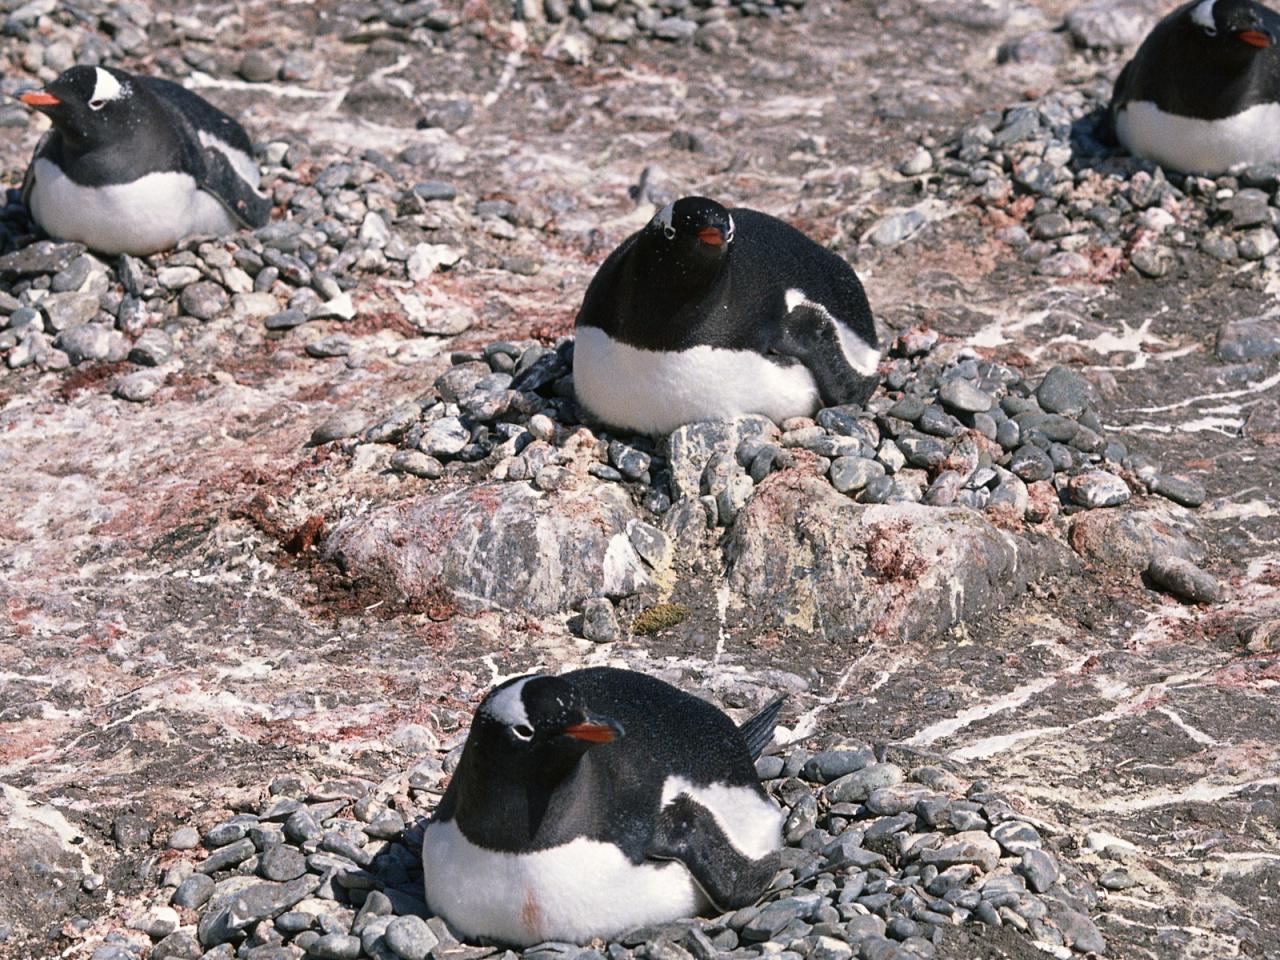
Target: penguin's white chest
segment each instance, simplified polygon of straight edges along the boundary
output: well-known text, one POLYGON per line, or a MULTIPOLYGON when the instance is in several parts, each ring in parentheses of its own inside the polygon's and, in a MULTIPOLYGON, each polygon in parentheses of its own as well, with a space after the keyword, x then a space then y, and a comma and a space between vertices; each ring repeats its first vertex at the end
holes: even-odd
MULTIPOLYGON (((633 863, 613 844, 581 838, 560 846, 528 853, 511 853, 486 849, 466 838, 455 821, 432 822, 425 831, 423 849, 426 900, 430 908, 466 936, 487 938, 522 947, 551 939, 581 943, 596 937, 612 937, 636 927, 695 916, 710 904, 683 864, 676 862, 633 863)), ((780 847, 784 815, 774 803, 748 788, 718 785, 698 786, 676 775, 665 780, 660 802, 664 806, 684 793, 709 810, 731 845, 748 858, 757 859, 780 847)))
POLYGON ((425 832, 423 848, 426 896, 429 907, 468 937, 483 937, 522 947, 547 940, 585 942, 597 936, 609 936, 635 927, 697 914, 707 903, 685 868, 676 862, 633 864, 615 845, 581 838, 559 847, 528 853, 512 853, 488 850, 471 842, 453 821, 431 824, 425 832))
POLYGON ((1183 172, 1216 175, 1239 163, 1255 164, 1280 161, 1280 104, 1272 103, 1256 105, 1231 116, 1214 120, 1207 120, 1167 113, 1150 101, 1134 101, 1117 112, 1115 123, 1117 138, 1133 154, 1147 158, 1169 169, 1183 172))
POLYGON ((36 223, 54 238, 83 243, 100 253, 143 255, 170 248, 187 236, 199 234, 221 235, 236 229, 236 221, 212 195, 198 188, 194 178, 182 172, 149 173, 130 183, 87 188, 74 182, 49 160, 40 157, 34 161, 34 182, 28 201, 36 223))
POLYGON ((637 348, 614 340, 600 328, 585 326, 577 328, 574 351, 574 382, 578 401, 593 415, 608 425, 649 434, 665 434, 684 424, 704 420, 728 419, 749 414, 762 414, 778 421, 789 417, 811 415, 820 405, 819 391, 810 372, 798 362, 784 367, 755 352, 700 346, 681 351, 654 351, 637 348))

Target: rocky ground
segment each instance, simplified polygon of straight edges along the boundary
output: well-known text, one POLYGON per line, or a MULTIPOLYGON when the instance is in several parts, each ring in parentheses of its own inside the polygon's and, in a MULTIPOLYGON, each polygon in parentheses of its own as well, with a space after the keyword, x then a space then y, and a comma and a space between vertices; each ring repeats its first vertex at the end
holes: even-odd
MULTIPOLYGON (((470 3, 1 3, 5 95, 95 60, 179 77, 243 119, 258 147, 277 212, 271 227, 146 259, 101 260, 73 246, 36 244, 16 195, 0 213, 1 560, 7 625, 0 635, 0 956, 71 957, 372 955, 467 960, 493 953, 413 920, 416 823, 431 809, 479 696, 494 680, 529 669, 613 662, 660 674, 743 715, 778 690, 789 693, 780 746, 761 771, 791 814, 792 865, 761 912, 653 931, 600 948, 607 956, 1026 957, 1046 950, 1139 958, 1280 957, 1279 481, 1280 349, 1277 170, 1252 169, 1213 181, 1164 175, 1100 145, 1092 120, 1114 73, 1163 6, 944 1, 925 3, 470 3), (692 191, 769 211, 796 223, 855 263, 892 351, 869 411, 828 411, 811 423, 702 426, 656 442, 602 434, 577 421, 559 362, 584 285, 603 256, 666 200, 692 191)), ((17 188, 40 125, 18 104, 0 107, 5 184, 17 188)))

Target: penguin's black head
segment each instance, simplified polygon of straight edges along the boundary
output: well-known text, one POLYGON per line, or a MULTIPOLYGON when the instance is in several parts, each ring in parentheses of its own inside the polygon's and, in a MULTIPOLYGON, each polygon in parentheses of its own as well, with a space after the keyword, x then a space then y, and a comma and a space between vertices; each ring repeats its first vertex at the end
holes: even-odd
POLYGON ((1249 57, 1261 50, 1271 48, 1280 38, 1280 15, 1252 0, 1199 0, 1187 8, 1188 25, 1213 42, 1214 48, 1224 55, 1235 57, 1249 57))
POLYGON ((533 675, 510 680, 490 692, 477 710, 469 738, 490 762, 499 762, 509 769, 530 765, 536 769, 557 765, 556 761, 574 761, 588 749, 618 740, 625 734, 621 724, 611 718, 592 713, 577 689, 559 677, 533 675))
POLYGON ((691 196, 682 198, 662 208, 650 222, 646 230, 652 234, 655 243, 659 249, 667 249, 682 255, 717 262, 729 252, 734 236, 734 221, 728 210, 716 201, 703 197, 691 196))
POLYGON ((24 93, 18 97, 25 104, 47 115, 66 140, 74 146, 86 148, 113 141, 128 135, 130 126, 129 118, 134 109, 137 92, 132 76, 118 69, 97 66, 75 66, 65 71, 43 90, 24 93))

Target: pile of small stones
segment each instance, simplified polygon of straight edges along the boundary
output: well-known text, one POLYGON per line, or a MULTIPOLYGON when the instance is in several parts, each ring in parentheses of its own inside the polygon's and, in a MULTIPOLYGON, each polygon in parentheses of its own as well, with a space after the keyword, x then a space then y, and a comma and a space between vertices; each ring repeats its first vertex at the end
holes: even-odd
MULTIPOLYGON (((1171 173, 1098 142, 1098 125, 1110 96, 1110 84, 1098 81, 1090 86, 1054 91, 1041 99, 979 116, 951 142, 920 147, 899 163, 899 173, 919 180, 924 190, 958 202, 974 202, 1010 214, 1017 222, 1000 229, 998 237, 1041 274, 1061 277, 1109 271, 1127 260, 1144 276, 1161 278, 1196 251, 1228 264, 1261 263, 1266 276, 1280 270, 1280 164, 1253 165, 1213 178, 1171 173)), ((909 210, 881 220, 868 233, 869 242, 883 246, 900 242, 926 223, 921 212, 909 210)))
MULTIPOLYGON (((453 267, 469 253, 464 233, 515 236, 515 206, 507 201, 462 202, 451 183, 414 180, 415 155, 390 159, 375 152, 317 167, 302 147, 274 141, 261 149, 268 185, 287 214, 260 229, 215 239, 192 239, 173 251, 146 257, 99 257, 80 244, 35 239, 16 190, 0 213, 0 239, 10 251, 0 256, 0 352, 8 367, 58 370, 86 362, 127 360, 143 369, 118 381, 117 392, 130 401, 151 397, 184 342, 199 339, 199 327, 214 321, 251 322, 278 334, 315 321, 330 321, 339 331, 307 342, 306 354, 317 359, 349 355, 353 341, 340 327, 358 315, 353 293, 363 277, 420 282, 435 272, 453 267)), ((474 313, 458 308, 434 311, 408 311, 409 321, 424 335, 458 334, 474 321, 474 313)), ((527 272, 533 267, 513 262, 506 267, 527 272)), ((418 295, 407 288, 402 297, 410 301, 418 295)))
MULTIPOLYGON (((1052 827, 1020 814, 983 779, 968 785, 938 766, 907 769, 866 745, 809 754, 803 750, 762 757, 757 766, 761 779, 787 812, 783 869, 760 904, 709 919, 693 919, 637 930, 606 944, 543 943, 522 951, 524 960, 740 960, 768 956, 794 960, 917 960, 936 956, 944 928, 968 922, 1014 927, 1057 956, 1105 951, 1104 939, 1088 915, 1098 893, 1080 871, 1054 856, 1052 827)), ((297 958, 400 960, 516 960, 516 952, 463 943, 422 901, 421 845, 425 811, 437 801, 441 779, 456 761, 459 750, 410 772, 404 792, 387 797, 367 782, 308 783, 293 776, 272 781, 266 801, 205 831, 183 826, 171 835, 168 847, 184 856, 164 870, 164 902, 134 917, 129 928, 95 950, 92 960, 134 960, 149 946, 151 959, 290 960, 297 958)), ((1107 881, 1116 890, 1133 883, 1120 870, 1107 881)))
POLYGON ((665 513, 674 501, 699 498, 720 524, 727 525, 770 472, 798 465, 825 475, 837 490, 863 503, 918 502, 936 506, 959 505, 1036 523, 1083 509, 1114 506, 1129 500, 1134 489, 1161 495, 1189 507, 1200 506, 1207 494, 1195 481, 1167 473, 1117 440, 1108 440, 1090 404, 1088 382, 1068 368, 1054 367, 1036 384, 1006 365, 981 359, 919 326, 897 337, 879 390, 865 407, 833 407, 776 425, 761 417, 686 425, 661 440, 611 433, 581 424, 573 397, 570 339, 551 349, 532 342, 490 344, 482 351, 453 353, 453 365, 424 397, 401 405, 369 427, 361 416, 344 414, 320 426, 311 437, 314 444, 350 436, 358 446, 394 444, 390 469, 428 479, 529 481, 550 491, 585 473, 604 481, 634 484, 642 504, 655 513, 665 513))

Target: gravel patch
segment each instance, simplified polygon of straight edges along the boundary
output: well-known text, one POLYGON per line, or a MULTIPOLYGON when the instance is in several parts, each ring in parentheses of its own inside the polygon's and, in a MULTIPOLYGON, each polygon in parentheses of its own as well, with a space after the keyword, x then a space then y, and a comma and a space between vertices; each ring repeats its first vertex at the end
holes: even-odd
MULTIPOLYGON (((600 947, 550 943, 530 947, 519 954, 528 960, 651 957, 724 957, 933 958, 946 928, 967 923, 1008 926, 1057 956, 1105 950, 1105 941, 1088 915, 1098 897, 1092 884, 1059 853, 1063 842, 1048 825, 1022 815, 984 779, 966 784, 951 772, 935 766, 904 767, 870 746, 850 744, 813 754, 800 750, 762 757, 758 765, 767 789, 787 811, 783 869, 759 904, 714 917, 683 920, 627 933, 600 947)), ((295 777, 278 778, 256 813, 243 812, 203 833, 204 848, 216 847, 179 887, 161 898, 196 910, 194 926, 176 926, 158 901, 146 930, 154 941, 177 935, 195 939, 205 956, 350 958, 468 960, 489 956, 516 957, 499 947, 463 944, 441 919, 430 916, 422 899, 421 831, 453 754, 425 761, 401 780, 408 785, 390 797, 359 781, 305 785, 295 777), (303 814, 315 829, 264 833, 255 829, 281 818, 280 798, 288 793, 294 819, 303 814), (281 862, 304 865, 288 882, 273 879, 281 862), (218 848, 218 841, 246 828, 250 836, 218 848), (248 855, 231 861, 223 852, 243 844, 248 855)))

